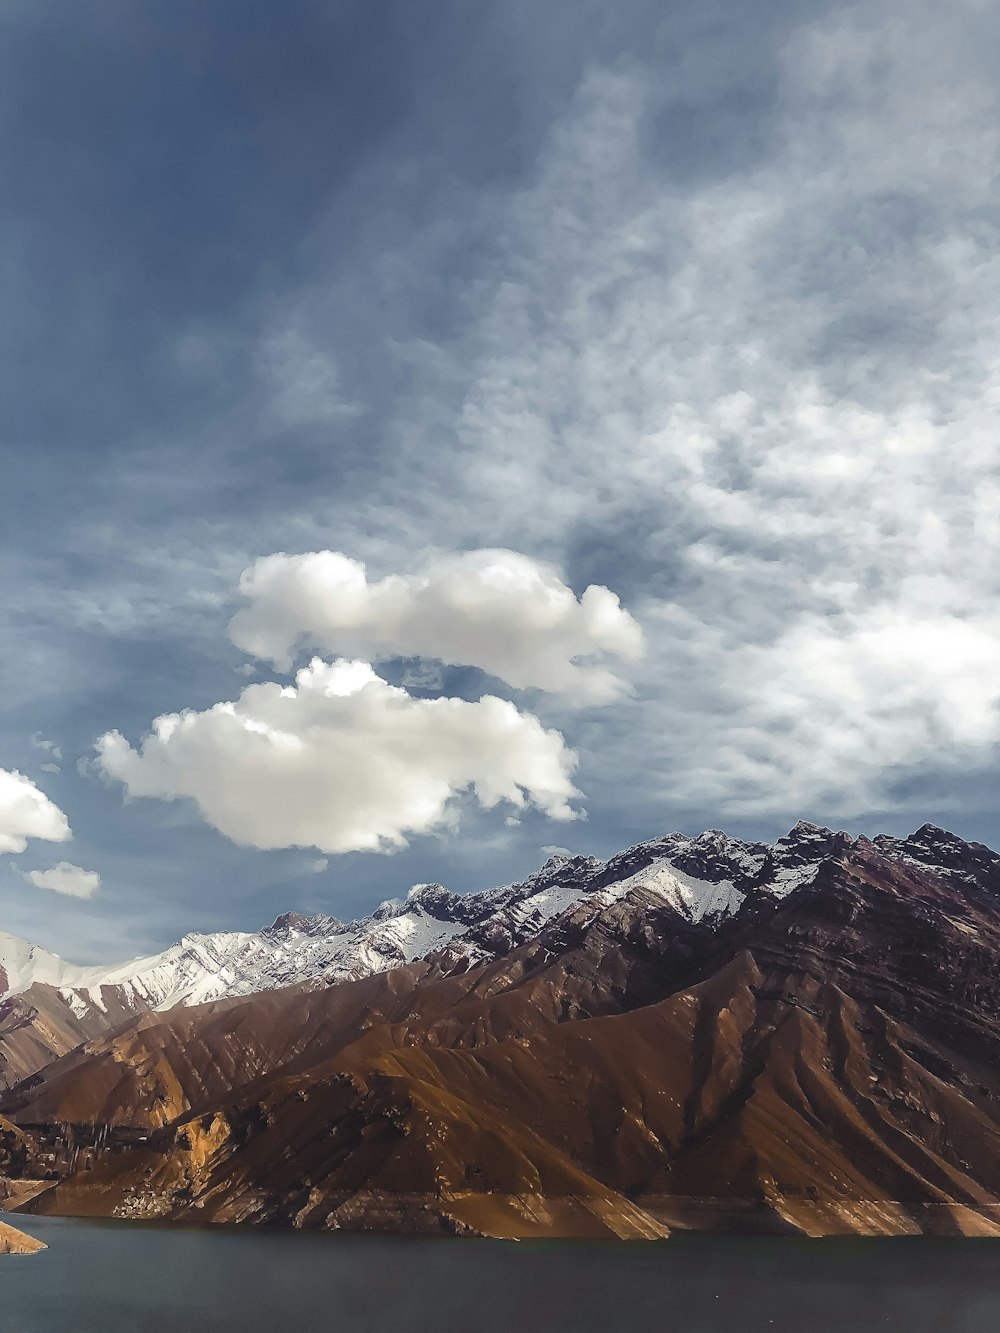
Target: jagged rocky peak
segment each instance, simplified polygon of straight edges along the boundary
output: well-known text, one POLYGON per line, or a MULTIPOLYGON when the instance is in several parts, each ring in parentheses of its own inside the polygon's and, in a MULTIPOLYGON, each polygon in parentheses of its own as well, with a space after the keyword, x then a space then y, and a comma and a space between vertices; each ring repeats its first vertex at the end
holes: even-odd
MULTIPOLYGON (((638 844, 612 857, 591 879, 590 889, 604 888, 662 865, 702 883, 733 888, 724 905, 723 915, 737 910, 747 896, 782 898, 799 886, 811 881, 824 861, 843 856, 855 843, 849 834, 801 820, 790 831, 772 845, 740 839, 713 828, 693 836, 675 832, 638 844)), ((713 899, 713 912, 718 915, 722 898, 713 899)))
POLYGON ((903 840, 889 835, 878 835, 871 841, 880 853, 926 867, 953 882, 982 888, 995 893, 1000 892, 1000 855, 984 844, 966 841, 958 835, 931 823, 925 823, 903 840))
POLYGON ((450 920, 462 917, 462 898, 438 883, 414 884, 408 891, 403 907, 404 911, 409 911, 415 908, 438 920, 450 920))
POLYGON ((739 884, 758 875, 766 860, 768 849, 764 844, 748 843, 713 828, 691 838, 684 838, 680 835, 672 835, 677 841, 677 851, 670 859, 677 868, 698 878, 717 883, 725 881, 739 884))
POLYGON ((396 897, 383 900, 372 913, 370 919, 375 922, 381 922, 391 920, 401 915, 406 909, 406 901, 396 897))
POLYGON ((910 844, 939 845, 943 844, 954 845, 958 844, 967 845, 961 838, 947 830, 930 822, 924 822, 907 840, 910 844))
POLYGON ((772 898, 783 898, 796 889, 813 881, 824 862, 843 856, 855 843, 849 834, 805 821, 799 821, 790 831, 767 849, 754 888, 772 898))
POLYGON ((309 915, 293 911, 289 911, 279 915, 272 924, 261 932, 262 935, 287 938, 296 935, 305 935, 314 936, 322 933, 343 930, 345 924, 334 916, 323 914, 309 915))
POLYGON ((534 892, 551 887, 557 884, 584 886, 604 863, 594 856, 559 852, 550 854, 545 862, 522 882, 511 886, 514 891, 534 892))
POLYGON ((826 826, 819 825, 800 819, 783 838, 779 839, 775 846, 810 848, 816 851, 825 852, 828 848, 851 845, 853 839, 845 830, 835 831, 826 826))
POLYGON ((429 917, 438 922, 455 924, 471 919, 476 915, 473 906, 482 895, 464 895, 453 892, 439 883, 419 883, 411 886, 404 898, 397 897, 384 900, 369 917, 353 921, 348 929, 365 934, 374 925, 383 924, 405 918, 429 917))
POLYGON ((815 844, 826 842, 833 834, 833 830, 826 826, 816 824, 806 820, 799 820, 788 833, 778 842, 792 842, 803 843, 810 842, 815 844))
POLYGON ((925 823, 904 841, 904 845, 912 854, 922 854, 933 858, 935 863, 944 868, 963 868, 982 863, 993 865, 1000 863, 1000 856, 983 844, 967 841, 952 832, 930 823, 925 823))
POLYGON ((727 850, 736 840, 731 838, 723 830, 711 829, 703 832, 691 840, 691 847, 701 849, 711 853, 724 854, 727 850))
POLYGON ((770 851, 766 844, 745 842, 714 829, 692 836, 676 832, 640 843, 612 857, 594 878, 593 887, 598 888, 613 884, 658 864, 666 864, 694 879, 713 884, 728 883, 742 889, 758 877, 770 851))
POLYGON ((832 856, 840 856, 854 844, 854 840, 846 831, 837 831, 805 821, 799 821, 787 834, 776 842, 772 849, 775 860, 787 864, 813 861, 832 856))

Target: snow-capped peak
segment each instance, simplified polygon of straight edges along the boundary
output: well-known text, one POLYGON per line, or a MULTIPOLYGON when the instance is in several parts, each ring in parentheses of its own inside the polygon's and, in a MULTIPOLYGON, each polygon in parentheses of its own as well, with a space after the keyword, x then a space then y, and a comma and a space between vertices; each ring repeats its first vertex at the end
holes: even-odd
POLYGON ((53 986, 87 984, 91 978, 103 975, 107 968, 81 966, 66 961, 58 956, 7 932, 0 931, 0 993, 18 993, 36 982, 53 986))

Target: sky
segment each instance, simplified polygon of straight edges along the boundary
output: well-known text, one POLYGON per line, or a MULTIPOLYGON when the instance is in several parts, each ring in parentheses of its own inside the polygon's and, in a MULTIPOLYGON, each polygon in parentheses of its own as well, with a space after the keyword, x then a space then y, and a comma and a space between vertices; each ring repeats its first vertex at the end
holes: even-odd
POLYGON ((523 878, 556 847, 600 856, 676 828, 773 840, 801 818, 859 833, 906 833, 928 820, 998 847, 1000 771, 1000 232, 1000 16, 990 3, 617 0, 338 0, 147 0, 8 0, 0 17, 0 927, 80 961, 112 961, 161 948, 190 931, 258 928, 288 909, 353 917, 423 881, 465 891, 523 878))

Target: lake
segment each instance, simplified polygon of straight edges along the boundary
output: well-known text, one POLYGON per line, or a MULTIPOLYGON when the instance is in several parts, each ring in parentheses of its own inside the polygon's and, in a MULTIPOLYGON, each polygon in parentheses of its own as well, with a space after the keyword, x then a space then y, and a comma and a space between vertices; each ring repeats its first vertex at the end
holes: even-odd
POLYGON ((1000 1328, 1000 1245, 997 1241, 961 1239, 815 1240, 677 1234, 666 1242, 633 1244, 414 1239, 403 1237, 295 1234, 223 1229, 201 1230, 67 1219, 7 1217, 51 1247, 36 1256, 0 1256, 0 1328, 5 1333, 260 1333, 432 1333, 616 1333, 632 1329, 649 1333, 863 1333, 882 1329, 902 1333, 994 1333, 1000 1328))

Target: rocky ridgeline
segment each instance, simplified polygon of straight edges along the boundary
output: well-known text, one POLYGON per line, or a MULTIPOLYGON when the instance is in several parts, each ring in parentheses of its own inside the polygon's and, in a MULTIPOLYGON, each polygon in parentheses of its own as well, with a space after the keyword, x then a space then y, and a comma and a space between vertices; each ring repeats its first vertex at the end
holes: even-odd
MULTIPOLYGON (((0 994, 17 995, 38 984, 54 987, 68 1012, 66 1024, 137 1012, 195 1004, 303 983, 353 979, 442 953, 473 964, 511 952, 561 915, 592 899, 604 905, 641 887, 656 894, 689 920, 712 928, 756 903, 774 901, 813 879, 822 864, 843 855, 855 842, 847 835, 802 822, 773 845, 740 841, 714 829, 693 837, 675 833, 633 846, 602 862, 591 856, 555 855, 523 882, 471 894, 456 894, 437 884, 414 885, 405 898, 385 901, 369 916, 347 924, 329 915, 282 914, 271 925, 255 933, 231 932, 188 936, 162 953, 108 968, 77 967, 12 936, 0 936, 0 994)), ((966 842, 929 824, 905 840, 881 836, 872 843, 884 856, 945 875, 950 882, 988 892, 1000 892, 1000 858, 988 848, 966 842)))

